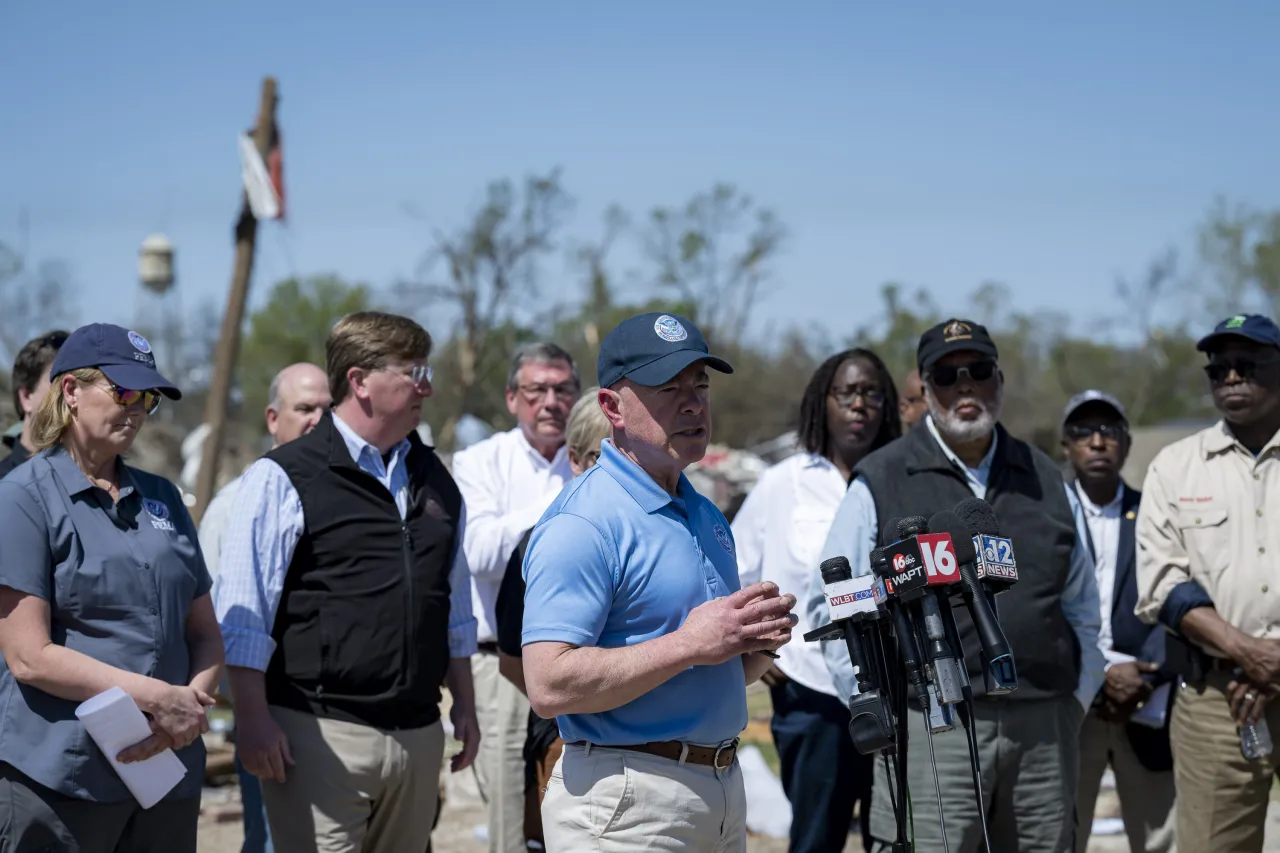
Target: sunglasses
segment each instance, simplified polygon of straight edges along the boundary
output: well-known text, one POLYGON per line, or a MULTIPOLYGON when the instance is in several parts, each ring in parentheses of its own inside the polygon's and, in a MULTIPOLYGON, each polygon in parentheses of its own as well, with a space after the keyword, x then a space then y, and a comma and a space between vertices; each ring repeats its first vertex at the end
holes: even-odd
POLYGON ((962 374, 967 376, 974 382, 985 382, 989 380, 995 375, 997 368, 996 362, 989 360, 983 360, 959 367, 949 366, 938 366, 932 369, 929 376, 931 382, 938 387, 950 387, 956 384, 962 374))
POLYGON ((1280 364, 1280 358, 1273 357, 1261 359, 1240 358, 1236 359, 1215 360, 1204 366, 1204 370, 1211 382, 1218 383, 1224 382, 1233 370, 1243 380, 1249 380, 1255 378, 1259 370, 1280 364))
POLYGON ((1066 437, 1073 441, 1081 441, 1089 439, 1095 434, 1101 435, 1104 440, 1119 440, 1126 432, 1125 428, 1118 424, 1103 424, 1092 426, 1077 424, 1068 424, 1064 429, 1066 437))
POLYGON ((129 407, 141 400, 147 414, 151 415, 158 409, 163 395, 157 390, 135 390, 124 388, 118 385, 111 385, 108 389, 116 403, 123 407, 129 407))

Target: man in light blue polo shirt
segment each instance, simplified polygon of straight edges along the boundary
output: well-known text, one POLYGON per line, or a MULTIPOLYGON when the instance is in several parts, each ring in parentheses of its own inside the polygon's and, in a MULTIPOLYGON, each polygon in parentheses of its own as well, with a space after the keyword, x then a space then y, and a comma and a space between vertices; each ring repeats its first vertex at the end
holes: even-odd
POLYGON ((603 340, 598 361, 599 403, 612 428, 597 465, 568 484, 534 529, 525 559, 524 672, 531 705, 541 717, 556 717, 566 748, 550 778, 542 807, 547 848, 562 853, 639 850, 745 851, 745 791, 736 757, 737 739, 747 721, 745 687, 770 668, 772 651, 790 640, 795 598, 767 582, 740 589, 732 535, 722 513, 694 489, 681 471, 704 456, 711 430, 707 368, 731 374, 729 363, 710 355, 705 339, 691 322, 675 315, 654 313, 626 319, 603 340))

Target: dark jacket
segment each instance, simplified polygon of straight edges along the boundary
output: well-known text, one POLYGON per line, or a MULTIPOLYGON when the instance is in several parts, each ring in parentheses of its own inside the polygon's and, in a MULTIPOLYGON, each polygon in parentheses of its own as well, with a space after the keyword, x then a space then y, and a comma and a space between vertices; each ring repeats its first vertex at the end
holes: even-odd
MULTIPOLYGON (((1143 661, 1164 664, 1166 657, 1166 631, 1162 625, 1146 625, 1134 613, 1138 597, 1136 573, 1136 524, 1142 493, 1122 483, 1121 520, 1110 617, 1113 649, 1143 661)), ((1166 725, 1160 730, 1131 723, 1126 726, 1126 731, 1139 761, 1150 771, 1169 771, 1173 767, 1167 720, 1166 725)), ((1147 677, 1157 686, 1175 677, 1163 671, 1147 677)), ((1091 539, 1089 545, 1096 558, 1096 549, 1091 539)))
POLYGON ((306 526, 288 569, 273 631, 277 646, 265 675, 269 702, 324 717, 390 730, 420 728, 438 721, 440 692, 450 657, 447 635, 450 605, 450 573, 463 500, 451 476, 432 449, 411 432, 405 463, 409 487, 407 518, 402 519, 390 491, 357 465, 328 413, 312 432, 266 454, 283 468, 297 490, 303 506, 306 526))
MULTIPOLYGON (((1044 453, 1017 439, 997 423, 997 440, 985 498, 998 516, 1002 535, 1013 540, 1020 574, 1018 582, 997 597, 999 620, 1015 655, 1020 686, 1003 701, 1018 701, 1071 696, 1078 686, 1080 651, 1076 634, 1064 616, 1061 603, 1078 534, 1061 472, 1044 453)), ((917 426, 898 439, 864 458, 854 471, 864 477, 875 503, 879 524, 893 517, 922 515, 927 518, 974 495, 963 471, 949 458, 927 427, 917 426)), ((955 608, 955 618, 975 696, 985 695, 979 643, 968 609, 955 608)))

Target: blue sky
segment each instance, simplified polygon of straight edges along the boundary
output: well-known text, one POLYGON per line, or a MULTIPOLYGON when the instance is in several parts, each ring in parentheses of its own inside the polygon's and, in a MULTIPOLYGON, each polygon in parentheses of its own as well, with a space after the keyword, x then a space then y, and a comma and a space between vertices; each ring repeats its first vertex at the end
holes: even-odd
MULTIPOLYGON (((1217 194, 1254 205, 1280 206, 1280 171, 1274 167, 1280 115, 1274 108, 1280 5, 1266 2, 842 3, 255 3, 180 4, 133 0, 129 3, 4 3, 0 18, 0 239, 15 240, 20 207, 29 210, 31 255, 69 261, 79 288, 79 320, 132 321, 136 307, 136 246, 149 231, 164 230, 177 243, 183 308, 225 299, 239 186, 235 134, 251 124, 263 73, 280 79, 290 221, 263 227, 254 298, 283 276, 330 271, 381 286, 412 273, 435 226, 453 228, 478 203, 487 180, 560 166, 578 205, 567 236, 593 237, 608 203, 642 213, 657 204, 676 204, 718 180, 732 182, 777 211, 792 233, 755 326, 767 338, 778 322, 813 325, 839 337, 874 317, 880 283, 892 279, 930 288, 945 308, 957 308, 982 280, 1001 280, 1013 288, 1018 308, 1067 310, 1080 328, 1115 312, 1111 287, 1117 273, 1136 274, 1166 244, 1191 248, 1194 228, 1217 194)), ((546 267, 546 280, 576 284, 557 257, 546 267)))

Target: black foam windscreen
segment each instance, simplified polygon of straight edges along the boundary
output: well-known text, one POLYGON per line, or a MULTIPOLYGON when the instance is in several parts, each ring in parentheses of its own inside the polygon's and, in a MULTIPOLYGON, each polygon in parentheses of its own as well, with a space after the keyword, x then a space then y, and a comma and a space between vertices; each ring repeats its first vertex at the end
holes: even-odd
POLYGON ((915 515, 902 518, 898 526, 898 538, 906 538, 910 536, 929 532, 929 524, 927 519, 921 515, 915 515))
POLYGON ((899 535, 899 527, 902 520, 901 517, 892 517, 882 526, 881 533, 881 542, 886 545, 897 541, 901 538, 899 535))
POLYGON ((884 576, 887 568, 887 558, 883 547, 878 547, 871 550, 870 555, 870 563, 872 571, 878 578, 884 576))
POLYGON ((956 512, 945 510, 933 515, 929 521, 929 528, 934 533, 946 533, 950 535, 957 559, 961 563, 970 563, 976 561, 976 549, 972 539, 973 534, 956 512))
POLYGON ((990 504, 979 498, 974 497, 963 500, 955 506, 954 512, 965 526, 975 534, 984 534, 994 536, 1000 536, 1000 526, 996 515, 990 504))

